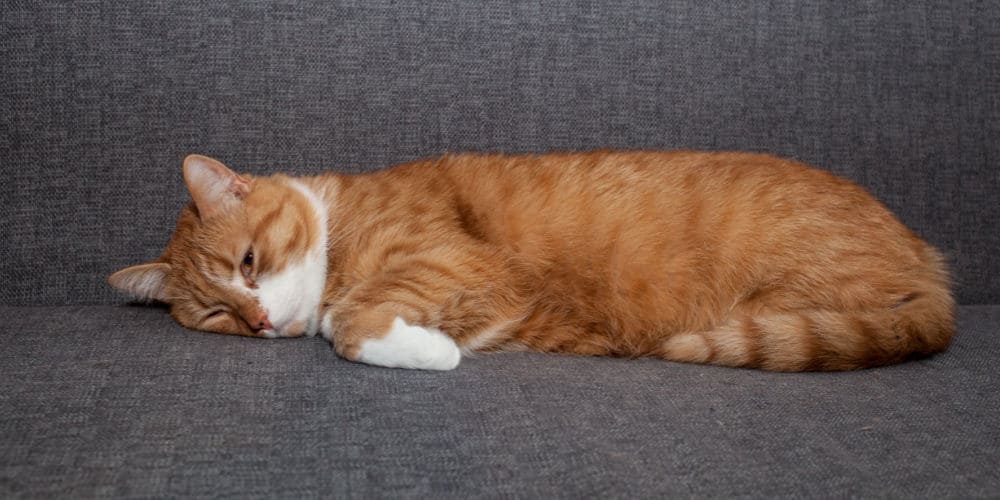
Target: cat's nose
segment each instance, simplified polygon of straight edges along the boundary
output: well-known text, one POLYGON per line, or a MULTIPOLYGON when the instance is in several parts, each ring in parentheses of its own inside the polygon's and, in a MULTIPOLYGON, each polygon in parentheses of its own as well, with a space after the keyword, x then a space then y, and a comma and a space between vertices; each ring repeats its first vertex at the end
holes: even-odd
POLYGON ((254 328, 258 330, 269 329, 273 329, 273 326, 269 320, 266 313, 261 313, 258 317, 256 321, 253 325, 254 328))

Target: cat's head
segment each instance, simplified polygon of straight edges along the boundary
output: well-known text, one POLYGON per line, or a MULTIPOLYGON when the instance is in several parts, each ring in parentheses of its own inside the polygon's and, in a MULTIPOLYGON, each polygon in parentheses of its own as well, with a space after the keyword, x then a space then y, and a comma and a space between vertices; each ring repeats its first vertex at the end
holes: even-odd
POLYGON ((317 195, 301 182, 284 176, 257 178, 236 174, 217 160, 192 154, 183 161, 183 176, 193 201, 182 210, 172 237, 161 257, 152 262, 123 269, 110 276, 110 285, 139 299, 160 301, 169 305, 173 317, 183 326, 203 331, 261 337, 296 336, 316 333, 326 273, 326 213, 317 195))

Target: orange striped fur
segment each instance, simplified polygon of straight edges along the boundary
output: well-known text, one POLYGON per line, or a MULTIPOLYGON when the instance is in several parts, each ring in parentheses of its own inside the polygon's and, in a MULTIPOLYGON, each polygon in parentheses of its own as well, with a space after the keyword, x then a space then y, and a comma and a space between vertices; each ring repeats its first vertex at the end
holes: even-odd
POLYGON ((794 162, 760 154, 676 152, 594 152, 532 156, 450 155, 363 175, 327 174, 309 178, 239 176, 203 157, 195 157, 227 180, 223 192, 198 193, 197 179, 187 179, 195 202, 183 210, 167 250, 156 262, 123 270, 111 277, 112 284, 137 296, 167 302, 176 321, 190 328, 243 335, 290 336, 315 333, 324 318, 338 354, 356 360, 365 341, 386 335, 394 318, 442 331, 466 352, 523 349, 586 355, 651 356, 672 360, 783 371, 848 370, 888 364, 944 350, 953 334, 953 302, 943 258, 861 188, 828 173, 794 162), (322 238, 326 257, 322 296, 315 310, 273 328, 262 327, 270 311, 255 299, 254 284, 298 261, 322 238), (311 216, 313 193, 325 212, 325 229, 311 216), (252 247, 254 260, 248 270, 242 262, 252 247))

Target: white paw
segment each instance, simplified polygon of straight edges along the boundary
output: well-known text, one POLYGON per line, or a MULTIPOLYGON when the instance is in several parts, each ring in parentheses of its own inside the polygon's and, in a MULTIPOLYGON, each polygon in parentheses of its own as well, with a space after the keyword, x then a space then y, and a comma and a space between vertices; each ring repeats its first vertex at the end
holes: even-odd
POLYGON ((309 337, 313 337, 319 332, 320 326, 320 319, 316 316, 312 316, 309 321, 307 328, 304 332, 304 336, 309 337))
POLYGON ((332 342, 334 330, 333 332, 333 312, 329 311, 324 314, 320 326, 320 330, 322 337, 328 341, 332 342))
POLYGON ((432 370, 451 370, 458 366, 462 353, 452 338, 436 329, 409 325, 398 316, 394 321, 388 334, 384 338, 367 340, 361 346, 358 361, 374 365, 389 367, 432 370))

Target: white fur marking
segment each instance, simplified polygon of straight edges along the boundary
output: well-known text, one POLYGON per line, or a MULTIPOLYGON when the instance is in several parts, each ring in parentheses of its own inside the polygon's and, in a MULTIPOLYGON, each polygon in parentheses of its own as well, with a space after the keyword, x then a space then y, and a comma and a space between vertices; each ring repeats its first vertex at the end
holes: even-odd
POLYGON ((461 347, 462 353, 467 356, 468 356, 477 351, 486 347, 494 347, 505 333, 499 329, 488 329, 467 340, 461 347))
POLYGON ((316 315, 311 317, 304 333, 305 337, 312 337, 316 335, 319 331, 319 320, 316 315))
POLYGON ((321 333, 323 338, 329 341, 332 341, 334 332, 333 315, 332 309, 327 311, 323 316, 322 322, 320 328, 321 333))
POLYGON ((461 347, 464 356, 470 356, 477 351, 488 348, 504 351, 511 349, 518 350, 525 350, 509 343, 509 334, 513 327, 522 322, 526 318, 521 317, 517 318, 499 321, 484 329, 476 335, 466 340, 461 347))
POLYGON ((462 353, 452 338, 436 329, 409 325, 402 319, 398 317, 393 321, 390 331, 385 337, 363 341, 357 361, 369 364, 388 367, 433 370, 452 370, 459 364, 462 353))
POLYGON ((261 305, 267 312, 268 318, 279 336, 284 336, 283 330, 300 321, 306 324, 306 335, 314 335, 319 324, 319 308, 326 282, 327 250, 327 218, 321 202, 317 196, 303 184, 293 180, 290 184, 307 199, 313 209, 314 221, 319 229, 319 236, 314 247, 309 250, 303 259, 287 266, 278 273, 261 277, 258 281, 257 296, 261 305))

